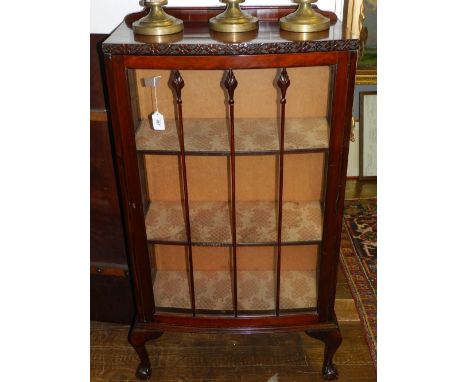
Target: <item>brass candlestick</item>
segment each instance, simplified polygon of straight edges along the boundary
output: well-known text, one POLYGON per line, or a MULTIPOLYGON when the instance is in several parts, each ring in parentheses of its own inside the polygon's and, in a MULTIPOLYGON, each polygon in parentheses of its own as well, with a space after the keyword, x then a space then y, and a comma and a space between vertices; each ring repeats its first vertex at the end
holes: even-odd
POLYGON ((211 29, 218 32, 245 32, 257 29, 258 27, 258 19, 242 11, 239 4, 244 2, 246 0, 219 0, 227 5, 224 12, 209 20, 209 24, 211 29))
POLYGON ((256 38, 258 34, 258 30, 253 30, 241 33, 233 33, 219 32, 211 30, 210 35, 214 40, 219 41, 225 43, 241 43, 250 41, 256 38))
POLYGON ((132 24, 133 29, 136 34, 159 36, 162 35, 174 34, 183 31, 183 21, 165 13, 162 6, 167 4, 168 0, 141 0, 139 4, 145 7, 150 7, 150 13, 132 24))
POLYGON ((280 27, 281 29, 293 32, 316 32, 329 29, 330 24, 330 20, 314 11, 311 4, 314 3, 318 0, 291 0, 294 2, 299 4, 296 11, 280 19, 280 27))

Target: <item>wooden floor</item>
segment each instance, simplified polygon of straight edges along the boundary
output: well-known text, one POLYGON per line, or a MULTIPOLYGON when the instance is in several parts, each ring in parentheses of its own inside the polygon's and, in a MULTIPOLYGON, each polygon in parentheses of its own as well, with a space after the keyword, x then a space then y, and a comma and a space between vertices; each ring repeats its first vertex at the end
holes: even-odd
MULTIPOLYGON (((153 369, 151 380, 165 382, 220 381, 297 382, 322 381, 320 371, 323 358, 324 345, 320 341, 312 339, 303 333, 260 335, 195 334, 165 333, 160 339, 146 343, 153 369)), ((339 381, 376 381, 376 375, 355 306, 344 276, 339 271, 336 299, 336 312, 342 333, 343 341, 334 358, 340 374, 339 381)), ((136 381, 134 374, 139 361, 137 356, 127 341, 129 326, 125 325, 96 322, 91 322, 91 381, 136 381)), ((377 190, 376 182, 362 182, 353 180, 348 182, 346 190, 346 198, 375 197, 377 190)))
POLYGON ((348 179, 346 185, 345 195, 345 199, 350 199, 369 198, 377 196, 377 180, 368 180, 348 179))

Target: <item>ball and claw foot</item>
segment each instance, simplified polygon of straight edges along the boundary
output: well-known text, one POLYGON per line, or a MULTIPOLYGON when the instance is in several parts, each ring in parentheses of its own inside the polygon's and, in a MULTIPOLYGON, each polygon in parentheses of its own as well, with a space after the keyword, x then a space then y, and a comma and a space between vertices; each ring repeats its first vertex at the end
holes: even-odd
POLYGON ((338 373, 337 368, 334 364, 331 364, 324 366, 322 370, 322 375, 324 380, 336 380, 338 377, 338 373))
POLYGON ((149 380, 151 377, 151 367, 147 365, 140 363, 137 369, 136 373, 136 377, 141 380, 149 380))

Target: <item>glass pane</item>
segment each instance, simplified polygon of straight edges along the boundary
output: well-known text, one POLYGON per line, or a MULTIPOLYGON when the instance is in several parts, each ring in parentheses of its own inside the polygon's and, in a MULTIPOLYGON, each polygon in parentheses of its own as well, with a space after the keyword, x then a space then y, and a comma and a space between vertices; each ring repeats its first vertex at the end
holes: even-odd
POLYGON ((275 155, 258 155, 256 156, 240 156, 236 158, 236 218, 237 240, 238 244, 264 244, 274 245, 277 241, 277 206, 276 173, 277 161, 275 155))
POLYGON ((324 153, 304 153, 302 154, 288 154, 284 156, 283 204, 282 239, 282 243, 296 243, 319 242, 322 238, 322 210, 321 205, 323 184, 322 180, 324 171, 324 153))
POLYGON ((233 315, 233 290, 231 253, 229 247, 201 247, 195 246, 193 249, 193 259, 196 309, 198 315, 209 314, 220 314, 224 315, 228 314, 233 315))
POLYGON ((317 305, 317 269, 318 245, 305 245, 303 246, 283 246, 281 260, 280 287, 280 310, 290 310, 294 311, 315 308, 317 305))
POLYGON ((186 158, 188 195, 191 227, 192 243, 199 245, 223 244, 226 245, 232 242, 231 221, 229 203, 229 187, 228 158, 225 156, 189 156, 186 158))
POLYGON ((159 242, 186 243, 186 238, 181 187, 180 176, 179 161, 177 156, 165 155, 145 155, 146 179, 148 189, 147 194, 149 204, 145 219, 147 236, 148 240, 154 242, 159 242))
POLYGON ((173 245, 153 245, 154 251, 156 269, 153 290, 156 310, 163 311, 187 311, 191 312, 190 293, 190 285, 188 273, 187 258, 187 249, 185 246, 173 245))
POLYGON ((276 278, 275 255, 275 247, 243 247, 237 248, 237 257, 238 261, 237 270, 238 298, 238 308, 240 314, 249 315, 271 315, 275 314, 276 278))

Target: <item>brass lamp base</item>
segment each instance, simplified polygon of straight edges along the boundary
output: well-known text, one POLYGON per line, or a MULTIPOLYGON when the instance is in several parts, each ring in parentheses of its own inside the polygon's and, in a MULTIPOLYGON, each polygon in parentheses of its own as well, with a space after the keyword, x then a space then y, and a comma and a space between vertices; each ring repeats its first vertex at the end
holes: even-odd
POLYGON ((224 12, 209 20, 209 24, 211 29, 218 32, 245 32, 258 29, 258 20, 257 18, 247 14, 242 11, 239 4, 246 0, 220 0, 221 2, 226 3, 226 8, 224 12))
POLYGON ((296 11, 280 19, 280 28, 287 31, 296 32, 316 32, 329 29, 330 25, 330 20, 314 11, 311 4, 316 2, 318 0, 294 0, 292 1, 299 4, 296 11))
POLYGON ((141 0, 139 4, 145 7, 150 7, 150 13, 132 24, 133 29, 136 34, 158 36, 178 33, 183 30, 183 21, 165 13, 162 6, 167 4, 168 0, 141 0))

